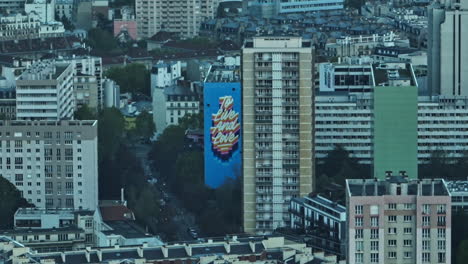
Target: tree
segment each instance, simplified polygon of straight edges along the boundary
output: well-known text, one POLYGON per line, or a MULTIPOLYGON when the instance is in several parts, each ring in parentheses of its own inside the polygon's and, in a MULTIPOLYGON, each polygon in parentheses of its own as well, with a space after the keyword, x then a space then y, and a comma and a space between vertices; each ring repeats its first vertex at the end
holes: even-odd
POLYGON ((99 117, 98 128, 98 136, 99 158, 101 161, 104 158, 108 158, 113 159, 114 156, 119 147, 121 138, 122 138, 124 132, 125 122, 123 116, 117 108, 111 107, 113 108, 106 108, 102 110, 99 117))
POLYGON ((138 135, 144 137, 144 138, 148 138, 152 137, 155 131, 155 125, 153 121, 153 116, 147 112, 145 111, 141 113, 141 114, 137 116, 136 121, 136 126, 135 128, 138 135))
POLYGON ((21 197, 20 192, 16 188, 16 187, 3 177, 0 177, 0 220, 1 218, 0 225, 0 229, 9 229, 13 228, 13 222, 14 214, 18 208, 23 207, 32 207, 32 205, 28 203, 25 199, 21 197))
POLYGON ((201 113, 189 113, 185 114, 182 118, 179 119, 179 126, 180 126, 185 129, 203 129, 204 126, 203 121, 204 123, 203 113, 199 112, 201 113))
POLYGON ((78 120, 93 120, 97 119, 96 116, 96 114, 94 110, 88 107, 90 106, 86 105, 82 105, 74 114, 74 118, 78 120))
MULTIPOLYGON (((460 244, 457 249, 456 259, 457 259, 456 263, 459 264, 464 264, 468 263, 468 240, 463 240, 460 244)), ((451 254, 454 255, 456 254, 451 254)), ((455 231, 454 233, 456 233, 455 231)))
POLYGON ((153 144, 152 149, 149 154, 149 158, 155 162, 156 167, 161 175, 161 176, 166 178, 174 175, 175 171, 175 162, 179 154, 183 152, 184 146, 185 130, 179 126, 172 125, 167 127, 159 137, 157 141, 153 144))
POLYGON ((71 21, 64 15, 60 18, 60 21, 63 23, 65 30, 72 31, 76 28, 75 27, 71 21))
POLYGON ((97 28, 93 28, 88 31, 88 37, 87 41, 90 46, 99 54, 104 55, 110 55, 120 53, 121 51, 119 48, 117 40, 114 37, 110 32, 97 28))
POLYGON ((122 93, 129 92, 133 94, 140 93, 147 95, 150 95, 150 72, 146 69, 145 65, 138 63, 133 63, 122 67, 113 67, 108 70, 105 75, 109 78, 115 81, 120 87, 122 93))
MULTIPOLYGON (((173 185, 178 185, 182 182, 187 185, 191 185, 203 184, 204 180, 204 160, 203 153, 198 151, 193 151, 191 152, 186 152, 179 155, 176 162, 176 170, 175 177, 172 182, 173 185)), ((175 190, 179 190, 176 187, 175 190)))

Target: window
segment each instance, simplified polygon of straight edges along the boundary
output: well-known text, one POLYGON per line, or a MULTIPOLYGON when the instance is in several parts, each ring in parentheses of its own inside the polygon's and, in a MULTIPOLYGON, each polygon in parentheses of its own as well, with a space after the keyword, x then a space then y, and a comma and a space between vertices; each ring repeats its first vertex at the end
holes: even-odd
POLYGON ((442 228, 438 228, 438 238, 445 238, 446 236, 446 230, 442 228))
POLYGON ((371 263, 378 263, 379 261, 379 254, 377 253, 371 253, 371 263))
POLYGON ((396 210, 397 207, 395 203, 391 203, 389 204, 388 205, 388 209, 391 210, 396 210))
POLYGON ((355 208, 355 214, 358 215, 362 215, 363 213, 363 206, 361 205, 356 205, 355 208))
POLYGON ((438 240, 438 250, 444 250, 445 252, 446 248, 446 241, 444 240, 438 240))
POLYGON ((92 228, 93 227, 93 223, 92 220, 88 219, 85 221, 85 228, 92 228))
POLYGON ((356 241, 356 251, 363 251, 364 248, 363 243, 365 242, 361 241, 356 241))
POLYGON ((437 225, 440 226, 445 226, 446 224, 446 216, 438 216, 437 218, 438 220, 437 225))
POLYGON ((388 246, 395 247, 397 244, 397 240, 388 240, 388 246))
POLYGON ((86 243, 92 243, 93 241, 93 234, 87 234, 86 233, 85 238, 86 243))
POLYGON ((404 218, 404 222, 411 222, 412 220, 412 216, 410 215, 405 215, 404 218))
POLYGON ((59 234, 58 237, 59 242, 60 241, 64 241, 68 240, 68 234, 59 234))
POLYGON ((378 215, 379 213, 379 206, 377 205, 371 205, 370 208, 370 214, 373 215, 378 215))
POLYGON ((412 245, 412 240, 407 240, 409 239, 405 240, 404 239, 403 245, 406 247, 411 247, 412 245))
POLYGON ((363 237, 363 229, 356 229, 358 230, 354 230, 356 231, 355 236, 356 239, 362 239, 363 237))
POLYGON ((422 219, 422 225, 425 226, 429 226, 430 224, 430 216, 423 216, 422 219))
POLYGON ((404 228, 404 234, 412 234, 412 228, 404 228))
POLYGON ((377 241, 371 241, 371 251, 378 251, 379 249, 379 242, 377 241))
POLYGON ((430 253, 424 252, 422 254, 422 262, 425 263, 426 263, 430 262, 430 253))
POLYGON ((388 216, 388 222, 396 222, 397 220, 397 216, 393 215, 389 215, 391 216, 388 216))
POLYGON ((428 204, 423 204, 422 209, 422 214, 426 214, 426 215, 430 214, 430 205, 428 204))
POLYGON ((445 252, 439 252, 438 255, 438 263, 445 263, 446 261, 446 256, 445 252))
POLYGON ((445 214, 446 212, 446 205, 444 204, 439 204, 441 205, 437 205, 437 214, 445 214))
POLYGON ((412 258, 412 252, 408 251, 406 252, 404 252, 404 258, 412 258))
POLYGON ((355 262, 356 264, 360 264, 363 263, 363 253, 356 253, 355 256, 355 262))
POLYGON ((422 237, 425 238, 430 238, 430 229, 425 228, 427 229, 422 229, 422 237))
POLYGON ((389 252, 388 253, 388 258, 394 259, 397 258, 397 253, 395 251, 391 251, 389 252))
POLYGON ((358 227, 362 227, 363 225, 363 218, 361 217, 355 217, 355 226, 358 227))
POLYGON ((388 234, 396 234, 396 230, 398 230, 394 227, 390 228, 388 228, 388 234))
POLYGON ((371 239, 378 239, 379 237, 379 230, 377 229, 371 229, 371 239))
POLYGON ((379 218, 377 217, 371 217, 371 226, 374 227, 378 227, 379 225, 379 220, 378 222, 379 218))

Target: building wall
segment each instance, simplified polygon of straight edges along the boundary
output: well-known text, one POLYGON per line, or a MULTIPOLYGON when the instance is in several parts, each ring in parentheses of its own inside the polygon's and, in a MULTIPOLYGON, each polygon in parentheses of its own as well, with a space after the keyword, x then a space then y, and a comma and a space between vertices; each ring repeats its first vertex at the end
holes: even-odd
POLYGON ((28 13, 32 12, 36 12, 39 16, 41 23, 49 23, 55 21, 55 11, 54 13, 55 1, 53 0, 33 0, 32 2, 28 1, 25 4, 25 12, 28 13))
POLYGON ((405 171, 410 178, 417 178, 417 154, 418 132, 417 120, 418 116, 417 95, 418 91, 416 86, 401 86, 397 87, 381 86, 374 87, 374 122, 373 127, 374 133, 373 137, 374 178, 385 178, 387 170, 393 172, 392 174, 396 174, 400 171, 405 171))
POLYGON ((274 229, 288 224, 290 219, 288 214, 289 200, 293 197, 304 196, 312 191, 313 183, 313 126, 312 122, 313 106, 312 98, 313 94, 313 56, 311 47, 302 46, 302 39, 297 37, 285 38, 253 38, 249 47, 244 47, 243 53, 243 158, 244 194, 243 198, 244 208, 244 232, 267 233, 274 229))
POLYGON ((98 85, 95 76, 75 76, 74 79, 73 91, 75 99, 75 102, 78 108, 84 105, 86 105, 92 109, 96 111, 99 109, 98 98, 98 85))
POLYGON ((25 199, 34 204, 39 208, 69 208, 94 210, 97 205, 98 197, 97 180, 98 182, 97 167, 97 121, 62 121, 58 122, 42 121, 13 121, 3 123, 0 127, 1 134, 0 139, 2 149, 0 174, 17 187, 25 199))

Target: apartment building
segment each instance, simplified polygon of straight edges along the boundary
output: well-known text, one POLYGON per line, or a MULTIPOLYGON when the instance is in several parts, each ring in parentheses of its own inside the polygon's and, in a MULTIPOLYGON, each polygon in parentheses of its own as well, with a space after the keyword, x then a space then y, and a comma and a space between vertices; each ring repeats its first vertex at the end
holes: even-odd
POLYGON ((98 110, 103 107, 104 99, 104 94, 102 64, 102 58, 93 56, 77 56, 73 55, 70 57, 60 57, 52 61, 58 63, 69 63, 73 65, 74 76, 79 78, 78 75, 94 76, 97 87, 97 90, 91 90, 89 96, 93 96, 97 95, 97 98, 89 98, 92 102, 97 101, 98 110))
POLYGON ((0 13, 6 14, 9 13, 13 13, 17 12, 18 13, 24 10, 24 5, 26 0, 3 0, 1 1, 0 2, 0 13))
POLYGON ((305 242, 316 251, 323 251, 327 254, 337 255, 341 259, 346 259, 346 207, 330 200, 320 195, 312 194, 310 196, 294 198, 290 201, 290 211, 291 223, 290 227, 303 234, 305 242))
POLYGON ((307 0, 294 1, 290 0, 283 1, 275 0, 262 1, 254 0, 243 0, 243 11, 253 16, 257 16, 267 18, 271 18, 278 15, 283 14, 298 13, 323 11, 344 9, 344 0, 325 0, 327 1, 307 0))
POLYGON ((53 0, 26 0, 24 8, 25 13, 29 13, 33 12, 37 14, 39 18, 41 23, 46 24, 51 22, 55 22, 55 1, 53 0))
MULTIPOLYGON (((319 93, 315 99, 315 155, 318 160, 326 158, 327 153, 333 149, 337 144, 341 145, 362 163, 371 164, 373 157, 372 144, 373 140, 373 101, 372 94, 331 94, 319 93)), ((452 97, 430 96, 418 96, 417 123, 417 153, 419 163, 427 162, 435 150, 443 150, 449 158, 462 158, 468 149, 468 137, 464 129, 468 124, 468 98, 460 96, 452 97)))
POLYGON ((153 89, 153 120, 156 127, 156 131, 158 134, 162 133, 167 126, 172 125, 176 125, 179 123, 179 119, 188 114, 197 114, 200 110, 200 94, 195 91, 193 87, 189 87, 177 85, 153 89))
POLYGON ((64 17, 68 19, 70 21, 72 21, 73 17, 74 4, 74 0, 55 0, 55 14, 57 14, 57 19, 61 19, 64 17))
POLYGON ((452 201, 452 211, 454 214, 459 213, 463 213, 468 212, 468 181, 459 180, 457 181, 447 181, 447 187, 450 193, 450 194, 452 201))
POLYGON ((218 4, 218 0, 202 0, 198 1, 182 0, 169 1, 165 0, 161 1, 136 0, 136 16, 138 37, 143 38, 150 38, 157 33, 161 31, 165 31, 178 34, 180 37, 191 38, 197 36, 201 25, 201 22, 208 18, 213 18, 217 9, 218 4))
POLYGON ((313 136, 314 132, 313 115, 313 49, 310 41, 304 40, 300 37, 256 37, 245 42, 242 52, 242 97, 243 183, 243 223, 244 231, 248 233, 268 233, 279 227, 289 226, 290 218, 288 211, 290 200, 295 197, 304 197, 312 191, 314 180, 314 151, 313 136))
POLYGON ((16 82, 16 94, 17 102, 16 117, 20 120, 51 120, 72 119, 75 108, 75 102, 73 94, 73 66, 69 63, 55 63, 51 61, 39 61, 29 66, 19 77, 16 82))
POLYGON ((164 63, 163 61, 159 61, 159 62, 152 66, 150 78, 151 80, 151 96, 153 96, 154 89, 158 88, 162 88, 176 85, 178 80, 183 79, 181 72, 181 61, 164 63))
MULTIPOLYGON (((20 13, 16 13, 8 15, 2 15, 0 18, 0 41, 17 40, 39 37, 41 28, 41 24, 39 16, 35 13, 24 14, 20 13)), ((23 7, 25 2, 23 1, 23 7)))
POLYGON ((451 263, 451 201, 449 192, 444 179, 426 180, 411 180, 403 176, 390 176, 383 180, 371 179, 350 179, 346 181, 346 187, 348 215, 347 221, 348 225, 347 233, 348 254, 347 263, 352 264, 383 263, 413 264, 434 263, 451 263))
POLYGON ((468 40, 468 27, 466 26, 468 22, 468 0, 459 0, 457 1, 450 0, 446 1, 433 1, 428 10, 429 23, 428 24, 428 82, 432 95, 457 96, 455 95, 468 96, 468 62, 468 48, 465 44, 468 40))
POLYGON ((77 108, 82 107, 80 106, 86 105, 90 108, 96 111, 99 109, 98 96, 98 85, 96 77, 93 75, 84 75, 79 73, 74 76, 73 88, 73 92, 77 108))
POLYGON ((38 208, 66 208, 95 210, 98 202, 98 176, 97 153, 97 121, 0 121, 0 174, 18 188, 21 194, 28 202, 32 203, 38 208))

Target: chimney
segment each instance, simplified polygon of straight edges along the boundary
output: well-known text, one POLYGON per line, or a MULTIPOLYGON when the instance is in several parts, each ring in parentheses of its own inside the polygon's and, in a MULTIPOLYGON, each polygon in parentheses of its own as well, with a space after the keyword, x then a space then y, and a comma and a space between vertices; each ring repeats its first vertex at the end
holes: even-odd
POLYGON ((234 242, 237 242, 237 238, 239 238, 237 236, 233 236, 232 239, 234 242))
POLYGON ((102 261, 102 252, 99 248, 97 251, 97 255, 100 262, 102 261))
POLYGON ((165 259, 166 258, 168 257, 168 247, 167 249, 166 245, 163 245, 161 248, 161 250, 165 259))
POLYGON ((121 202, 123 205, 125 201, 124 196, 124 188, 121 188, 121 202))
POLYGON ((137 252, 139 257, 142 258, 143 258, 143 247, 137 247, 137 252))
POLYGON ((120 248, 119 244, 115 244, 114 247, 114 249, 120 249, 120 248))
POLYGON ((85 256, 88 263, 90 262, 90 247, 86 247, 85 256))
POLYGON ((185 249, 186 253, 190 258, 192 255, 192 249, 191 245, 187 243, 186 245, 185 243, 185 249))
POLYGON ((66 254, 63 252, 61 252, 61 258, 63 263, 66 263, 66 254))
POLYGON ((230 248, 230 244, 228 241, 224 243, 224 246, 227 254, 230 254, 231 246, 230 248))
POLYGON ((147 248, 148 246, 148 242, 143 242, 142 246, 143 248, 147 248))
POLYGON ((255 253, 255 242, 249 241, 249 245, 251 250, 252 250, 253 253, 255 253))

